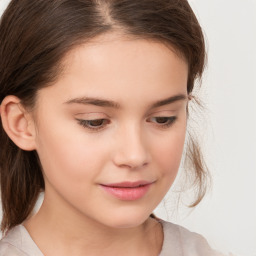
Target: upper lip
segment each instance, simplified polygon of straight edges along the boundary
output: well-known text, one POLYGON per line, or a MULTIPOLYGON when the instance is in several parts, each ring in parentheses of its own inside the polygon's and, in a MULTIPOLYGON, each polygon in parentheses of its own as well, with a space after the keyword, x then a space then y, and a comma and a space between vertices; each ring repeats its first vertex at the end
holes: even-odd
POLYGON ((137 181, 133 182, 129 181, 123 181, 125 182, 115 183, 105 184, 101 184, 101 185, 109 187, 130 188, 137 187, 145 185, 148 185, 154 182, 144 181, 137 181))

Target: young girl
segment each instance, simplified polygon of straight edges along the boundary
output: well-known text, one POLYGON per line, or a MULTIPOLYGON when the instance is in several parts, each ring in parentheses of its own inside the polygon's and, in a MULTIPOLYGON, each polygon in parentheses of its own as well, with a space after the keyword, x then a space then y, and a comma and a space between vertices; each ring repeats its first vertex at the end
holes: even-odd
MULTIPOLYGON (((202 75, 205 58, 205 49, 202 31, 194 14, 186 0, 12 0, 2 17, 0 28, 0 64, 1 142, 0 165, 1 189, 3 216, 1 228, 4 236, 0 243, 0 255, 35 256, 95 255, 196 256, 219 255, 209 247, 204 238, 181 227, 157 218, 152 213, 174 182, 183 152, 188 116, 188 108, 192 98, 195 80, 202 75), (44 191, 44 200, 37 214, 31 214, 40 191, 44 191)), ((206 174, 199 149, 191 137, 187 150, 191 164, 190 175, 194 173, 197 196, 193 207, 203 198, 206 174)))

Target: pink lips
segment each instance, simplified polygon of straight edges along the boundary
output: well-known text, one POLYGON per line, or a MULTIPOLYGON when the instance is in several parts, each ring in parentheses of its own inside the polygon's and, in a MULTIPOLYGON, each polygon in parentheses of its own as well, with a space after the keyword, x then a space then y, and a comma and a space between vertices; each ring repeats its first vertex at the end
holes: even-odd
POLYGON ((137 200, 143 197, 147 192, 152 184, 152 182, 142 181, 139 181, 135 182, 127 182, 108 184, 101 184, 101 187, 108 193, 119 199, 128 201, 137 200))

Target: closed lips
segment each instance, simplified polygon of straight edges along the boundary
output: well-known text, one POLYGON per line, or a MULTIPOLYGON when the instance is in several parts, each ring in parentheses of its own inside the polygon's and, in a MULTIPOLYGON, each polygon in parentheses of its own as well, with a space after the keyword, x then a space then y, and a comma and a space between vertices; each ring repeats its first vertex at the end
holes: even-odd
POLYGON ((102 184, 102 186, 110 187, 119 188, 132 188, 144 186, 154 183, 152 182, 142 181, 139 181, 135 182, 123 182, 119 183, 107 184, 102 184))
POLYGON ((117 183, 113 184, 101 185, 104 190, 109 194, 121 200, 130 201, 132 201, 137 200, 141 198, 146 194, 149 189, 152 182, 125 182, 121 183, 117 183))

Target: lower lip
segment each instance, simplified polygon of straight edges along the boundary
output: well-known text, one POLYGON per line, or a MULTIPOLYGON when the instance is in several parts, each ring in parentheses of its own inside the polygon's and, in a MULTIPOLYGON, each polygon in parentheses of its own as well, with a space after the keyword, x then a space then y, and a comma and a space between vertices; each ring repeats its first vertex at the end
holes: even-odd
POLYGON ((102 185, 101 186, 104 190, 105 191, 110 194, 119 199, 124 200, 130 201, 137 200, 143 197, 147 192, 152 184, 148 184, 142 186, 129 188, 111 187, 106 186, 102 185))

